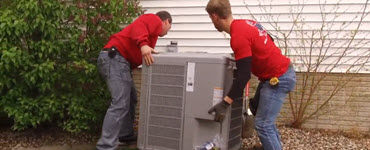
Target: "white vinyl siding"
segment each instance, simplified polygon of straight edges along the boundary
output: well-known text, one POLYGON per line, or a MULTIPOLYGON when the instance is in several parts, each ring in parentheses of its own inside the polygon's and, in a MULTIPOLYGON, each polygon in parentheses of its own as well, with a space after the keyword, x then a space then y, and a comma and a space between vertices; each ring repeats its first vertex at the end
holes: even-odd
MULTIPOLYGON (((370 9, 369 3, 365 8, 366 0, 263 0, 231 0, 232 9, 234 18, 250 19, 254 19, 258 21, 273 35, 277 37, 275 42, 289 58, 293 61, 298 71, 304 71, 306 68, 304 64, 315 62, 315 59, 320 57, 320 48, 321 50, 321 56, 326 51, 324 60, 319 69, 323 72, 329 72, 326 68, 331 67, 341 56, 342 58, 331 72, 345 72, 351 65, 356 64, 357 67, 362 67, 359 73, 370 73, 370 17, 369 13, 370 9), (325 25, 321 34, 331 33, 326 38, 325 43, 320 45, 319 39, 322 37, 319 32, 324 23, 325 25), (288 47, 287 49, 283 46, 285 41, 283 34, 287 35, 291 31, 287 39, 288 47), (311 40, 316 40, 317 44, 311 45, 311 40), (348 50, 343 56, 343 50, 348 50)), ((165 10, 171 13, 173 20, 172 30, 166 36, 159 39, 157 43, 156 50, 161 51, 166 51, 166 45, 170 44, 170 41, 178 41, 179 52, 198 52, 221 53, 232 53, 230 46, 230 36, 225 33, 221 33, 216 30, 213 25, 205 10, 208 0, 139 0, 146 13, 155 13, 161 10, 165 10)), ((358 72, 354 66, 353 72, 358 72)))

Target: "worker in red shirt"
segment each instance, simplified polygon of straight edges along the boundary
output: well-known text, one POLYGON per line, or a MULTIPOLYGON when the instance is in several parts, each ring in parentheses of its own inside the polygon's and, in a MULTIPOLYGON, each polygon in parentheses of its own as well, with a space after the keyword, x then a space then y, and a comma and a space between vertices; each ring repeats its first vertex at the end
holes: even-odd
POLYGON ((96 148, 100 150, 110 150, 117 149, 119 145, 119 142, 125 142, 137 140, 137 136, 135 136, 133 128, 135 116, 135 108, 137 101, 136 90, 134 86, 131 71, 141 65, 143 59, 147 65, 151 65, 154 61, 151 53, 157 53, 154 49, 159 35, 161 37, 167 34, 171 27, 172 21, 171 15, 166 11, 161 11, 154 14, 146 14, 142 15, 129 25, 119 32, 111 36, 108 42, 100 53, 98 59, 98 66, 99 72, 107 84, 111 95, 111 103, 106 113, 103 124, 101 137, 97 143, 96 148))
POLYGON ((206 9, 216 29, 221 32, 223 31, 231 35, 231 47, 235 55, 236 65, 237 69, 235 78, 233 82, 232 87, 228 94, 224 98, 224 100, 217 104, 209 110, 209 114, 215 112, 215 121, 222 121, 229 106, 232 102, 242 100, 243 94, 243 90, 251 77, 251 72, 260 79, 259 87, 260 87, 259 103, 255 118, 255 128, 258 134, 260 140, 265 150, 281 150, 282 148, 279 132, 277 130, 275 123, 277 117, 280 111, 287 94, 294 89, 296 83, 295 70, 291 64, 290 59, 281 54, 281 50, 274 44, 273 40, 262 26, 257 22, 253 20, 238 19, 234 19, 232 15, 230 3, 228 0, 210 0, 207 5, 206 9))

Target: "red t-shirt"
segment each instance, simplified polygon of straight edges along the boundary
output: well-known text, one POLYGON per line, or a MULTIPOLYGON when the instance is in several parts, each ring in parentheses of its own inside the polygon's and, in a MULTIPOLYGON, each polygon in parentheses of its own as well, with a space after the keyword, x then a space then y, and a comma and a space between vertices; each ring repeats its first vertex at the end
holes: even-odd
POLYGON ((119 32, 110 36, 109 41, 103 48, 107 48, 116 47, 120 53, 131 65, 132 69, 136 68, 142 64, 142 56, 140 48, 144 45, 147 45, 153 48, 155 47, 158 37, 162 31, 162 21, 157 15, 153 14, 143 14, 132 23, 119 32))
POLYGON ((259 23, 255 21, 251 20, 246 20, 243 19, 239 20, 234 20, 231 25, 230 33, 231 37, 231 47, 234 52, 236 60, 247 57, 252 56, 252 73, 260 79, 269 79, 273 77, 279 77, 285 73, 289 67, 290 59, 282 55, 281 51, 274 43, 267 33, 259 23))

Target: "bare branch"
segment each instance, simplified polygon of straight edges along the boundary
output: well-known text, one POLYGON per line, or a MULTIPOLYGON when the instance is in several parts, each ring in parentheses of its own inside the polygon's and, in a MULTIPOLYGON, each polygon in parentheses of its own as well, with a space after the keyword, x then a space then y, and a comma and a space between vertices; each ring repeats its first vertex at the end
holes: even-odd
POLYGON ((333 68, 331 68, 329 72, 333 72, 332 71, 338 64, 345 54, 345 51, 349 49, 354 39, 357 34, 363 20, 365 15, 369 13, 370 12, 366 12, 368 2, 370 1, 368 0, 367 0, 364 7, 361 18, 360 17, 360 21, 357 26, 357 27, 354 32, 354 34, 351 38, 349 43, 339 59, 335 62, 335 64, 333 68))

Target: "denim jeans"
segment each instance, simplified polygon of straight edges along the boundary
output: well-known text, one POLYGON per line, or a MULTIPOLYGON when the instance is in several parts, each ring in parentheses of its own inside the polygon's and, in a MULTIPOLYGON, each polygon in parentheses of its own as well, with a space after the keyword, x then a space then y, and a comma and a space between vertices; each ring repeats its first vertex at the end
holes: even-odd
POLYGON ((111 103, 106 113, 103 124, 101 137, 97 143, 96 149, 109 150, 118 149, 118 137, 125 136, 133 133, 133 126, 135 118, 135 108, 137 100, 136 90, 133 83, 131 70, 130 67, 130 63, 126 60, 120 55, 116 55, 114 58, 110 58, 107 52, 102 51, 99 55, 98 60, 98 68, 100 74, 106 82, 108 86, 111 96, 111 103))
POLYGON ((255 118, 255 128, 262 144, 265 150, 281 150, 282 148, 281 142, 280 135, 275 124, 276 119, 280 111, 286 97, 289 92, 293 90, 296 84, 296 76, 294 68, 291 64, 287 71, 283 75, 279 77, 279 84, 274 86, 270 85, 269 81, 260 82, 258 86, 260 86, 260 91, 256 91, 256 93, 260 92, 259 99, 258 109, 255 118))

